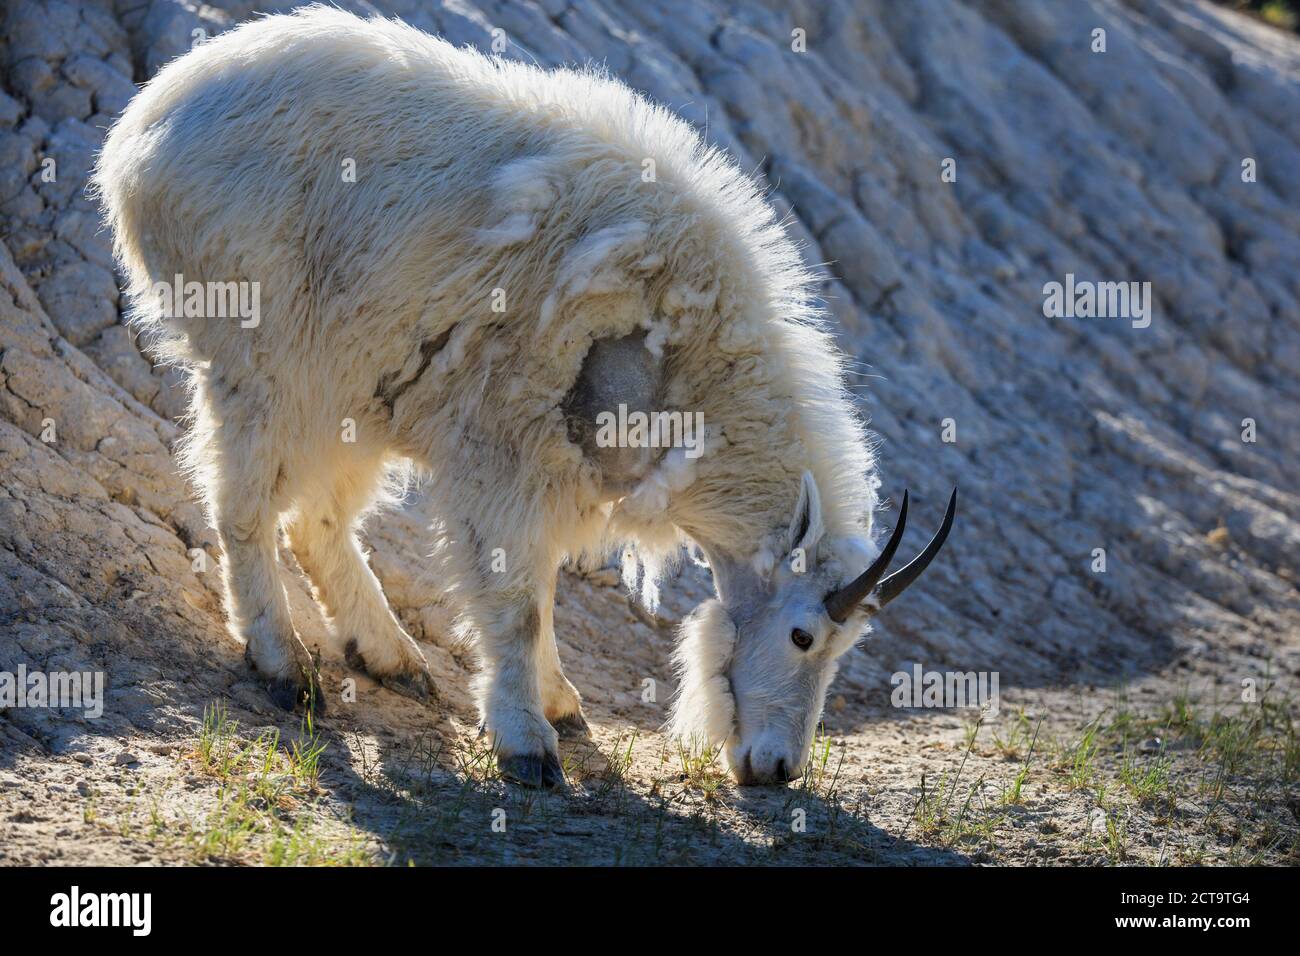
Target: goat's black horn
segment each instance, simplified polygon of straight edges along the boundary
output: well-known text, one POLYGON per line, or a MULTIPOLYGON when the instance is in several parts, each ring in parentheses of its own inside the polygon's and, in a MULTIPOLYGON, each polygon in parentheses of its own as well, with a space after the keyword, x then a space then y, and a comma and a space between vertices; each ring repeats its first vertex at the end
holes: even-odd
POLYGON ((905 566, 881 581, 875 593, 878 606, 884 607, 913 583, 928 566, 943 546, 953 523, 957 498, 957 489, 954 487, 941 527, 920 554, 905 566))
POLYGON ((824 605, 828 615, 837 623, 843 623, 872 591, 880 580, 892 559, 903 536, 906 521, 909 497, 905 490, 896 525, 887 544, 875 562, 855 580, 825 597, 824 605))

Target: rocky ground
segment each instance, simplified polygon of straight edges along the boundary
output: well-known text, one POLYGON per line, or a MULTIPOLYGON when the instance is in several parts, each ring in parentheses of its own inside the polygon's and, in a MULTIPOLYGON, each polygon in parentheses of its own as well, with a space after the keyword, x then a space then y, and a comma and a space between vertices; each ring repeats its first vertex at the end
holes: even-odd
MULTIPOLYGON (((438 585, 422 573, 424 505, 419 495, 368 529, 374 565, 400 618, 421 642, 439 683, 440 703, 423 708, 325 661, 332 710, 312 728, 270 706, 221 620, 216 539, 170 459, 184 397, 173 371, 154 367, 124 326, 109 242, 83 189, 101 135, 140 84, 198 37, 287 4, 7 0, 0 68, 0 671, 103 671, 108 693, 102 718, 19 706, 0 711, 0 863, 309 862, 1297 863, 1296 737, 1300 424, 1300 43, 1295 36, 1199 0, 935 0, 781 3, 507 2, 340 4, 395 15, 452 40, 551 65, 597 62, 683 115, 766 177, 812 262, 824 263, 826 304, 859 368, 860 399, 880 437, 884 492, 936 517, 952 484, 962 487, 962 516, 942 559, 847 663, 832 690, 815 772, 789 788, 734 789, 707 754, 685 753, 658 733, 671 693, 672 623, 707 592, 703 571, 683 570, 656 617, 632 606, 612 574, 563 575, 557 623, 564 666, 585 697, 594 739, 566 749, 570 789, 542 796, 502 785, 474 732, 470 652, 452 642, 438 585), (999 673, 999 713, 892 708, 890 674, 913 667, 999 673), (1152 321, 1045 316, 1044 283, 1083 280, 1152 283, 1152 321)), ((297 572, 286 579, 303 637, 319 644, 324 626, 297 572)))

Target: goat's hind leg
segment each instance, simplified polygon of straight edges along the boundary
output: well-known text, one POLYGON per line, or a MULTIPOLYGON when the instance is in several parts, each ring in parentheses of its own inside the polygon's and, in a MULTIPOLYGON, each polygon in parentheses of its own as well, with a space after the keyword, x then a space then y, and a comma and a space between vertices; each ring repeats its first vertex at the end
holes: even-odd
POLYGON ((379 582, 370 567, 357 539, 358 516, 375 499, 382 476, 382 457, 378 454, 363 458, 359 449, 347 461, 335 463, 333 474, 300 497, 295 512, 286 525, 290 546, 313 584, 315 596, 329 618, 333 634, 349 666, 364 673, 394 692, 423 701, 437 692, 423 654, 392 613, 379 582))
POLYGON ((304 704, 320 712, 325 710, 319 675, 311 655, 293 628, 285 589, 280 578, 277 550, 279 516, 284 502, 287 464, 276 452, 280 444, 262 419, 239 414, 238 409, 220 410, 218 428, 207 425, 212 420, 205 407, 200 407, 196 442, 191 451, 205 483, 223 553, 222 570, 230 628, 245 642, 245 659, 267 679, 271 698, 287 711, 304 704))

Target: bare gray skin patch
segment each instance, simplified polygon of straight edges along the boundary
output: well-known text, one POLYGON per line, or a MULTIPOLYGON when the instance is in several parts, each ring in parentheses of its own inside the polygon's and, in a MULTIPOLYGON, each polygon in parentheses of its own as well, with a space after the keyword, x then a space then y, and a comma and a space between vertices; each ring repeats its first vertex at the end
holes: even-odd
POLYGON ((655 448, 600 447, 597 443, 597 417, 604 411, 618 416, 620 404, 628 411, 650 414, 661 409, 663 378, 662 362, 645 345, 645 332, 638 332, 621 338, 597 339, 588 351, 577 379, 561 405, 570 441, 581 448, 585 456, 602 470, 602 492, 612 497, 629 492, 646 474, 663 451, 655 448))

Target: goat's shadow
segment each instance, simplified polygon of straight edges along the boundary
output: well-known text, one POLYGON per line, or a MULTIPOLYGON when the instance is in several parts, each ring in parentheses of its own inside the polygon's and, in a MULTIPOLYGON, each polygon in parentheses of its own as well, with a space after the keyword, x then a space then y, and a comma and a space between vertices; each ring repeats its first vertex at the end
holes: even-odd
POLYGON ((778 865, 970 865, 971 859, 959 852, 920 844, 877 827, 864 812, 835 793, 804 786, 737 788, 715 777, 697 780, 687 773, 674 773, 670 761, 649 785, 631 785, 621 770, 625 741, 604 748, 588 739, 561 744, 570 784, 558 791, 542 792, 507 783, 488 772, 489 752, 406 742, 391 747, 359 772, 352 761, 333 764, 321 783, 333 800, 349 804, 351 825, 380 839, 396 865, 778 865))

